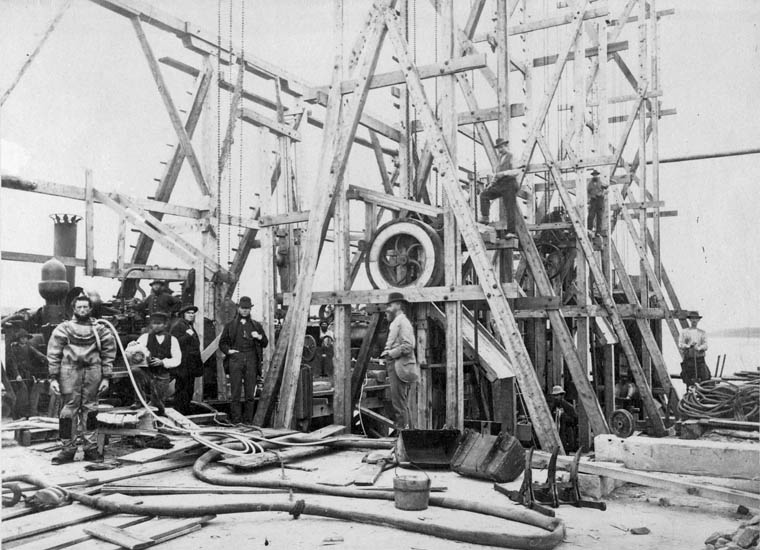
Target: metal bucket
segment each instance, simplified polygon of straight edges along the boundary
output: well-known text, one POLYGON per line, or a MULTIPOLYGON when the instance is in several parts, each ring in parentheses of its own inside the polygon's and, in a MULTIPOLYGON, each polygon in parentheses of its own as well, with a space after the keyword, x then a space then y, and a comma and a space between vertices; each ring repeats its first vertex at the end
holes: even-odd
POLYGON ((429 477, 423 478, 412 476, 397 476, 394 477, 393 485, 394 487, 394 500, 396 508, 409 511, 427 510, 430 493, 431 481, 429 477))

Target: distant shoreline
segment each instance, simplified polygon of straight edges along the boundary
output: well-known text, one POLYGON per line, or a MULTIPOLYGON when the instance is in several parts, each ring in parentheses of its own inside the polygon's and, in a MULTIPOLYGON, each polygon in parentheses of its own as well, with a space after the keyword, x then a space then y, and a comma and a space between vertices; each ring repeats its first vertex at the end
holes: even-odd
POLYGON ((708 337, 743 338, 753 339, 756 338, 760 338, 760 327, 741 327, 743 328, 725 329, 708 332, 708 337))

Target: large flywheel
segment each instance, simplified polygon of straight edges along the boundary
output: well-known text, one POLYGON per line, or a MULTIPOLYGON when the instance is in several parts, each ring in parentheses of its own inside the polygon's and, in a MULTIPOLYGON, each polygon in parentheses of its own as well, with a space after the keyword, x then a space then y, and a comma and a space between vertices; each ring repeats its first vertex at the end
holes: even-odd
POLYGON ((393 288, 434 286, 440 282, 443 273, 442 244, 441 238, 432 228, 416 220, 407 219, 388 222, 379 228, 369 245, 365 260, 368 276, 374 288, 393 288))

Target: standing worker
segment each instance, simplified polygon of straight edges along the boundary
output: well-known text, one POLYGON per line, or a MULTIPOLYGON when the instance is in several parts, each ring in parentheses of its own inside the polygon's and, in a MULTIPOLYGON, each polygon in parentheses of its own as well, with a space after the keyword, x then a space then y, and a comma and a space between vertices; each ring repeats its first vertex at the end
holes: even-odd
MULTIPOLYGON (((506 238, 515 238, 515 231, 516 217, 519 213, 516 200, 519 187, 518 179, 513 175, 497 175, 494 179, 480 194, 480 214, 479 223, 486 224, 490 223, 490 202, 502 197, 507 213, 507 231, 506 238)), ((509 141, 499 137, 495 144, 496 151, 499 157, 496 173, 512 169, 512 156, 508 148, 509 141)))
POLYGON ((696 328, 702 316, 697 315, 690 316, 691 326, 683 331, 680 335, 678 347, 682 354, 682 367, 681 376, 687 388, 705 380, 709 380, 711 376, 705 361, 705 354, 708 347, 706 335, 705 331, 696 328))
POLYGON ((262 351, 268 344, 268 339, 261 324, 251 318, 252 303, 250 297, 244 296, 240 298, 236 316, 225 326, 219 341, 219 349, 225 356, 225 366, 230 376, 231 392, 231 401, 230 410, 232 423, 238 423, 242 422, 249 424, 253 422, 255 392, 259 376, 261 376, 262 351), (243 388, 245 395, 245 405, 242 417, 240 402, 241 395, 243 388))
POLYGON ((25 330, 20 328, 16 335, 17 342, 10 343, 8 367, 8 374, 17 397, 14 418, 38 415, 38 406, 40 396, 47 391, 48 378, 47 357, 30 344, 30 334, 25 330))
POLYGON ((573 405, 565 399, 565 391, 560 385, 555 385, 552 389, 549 402, 551 412, 557 426, 562 443, 567 451, 573 451, 577 450, 577 439, 578 415, 573 405))
POLYGON ((159 310, 151 314, 149 332, 141 335, 137 340, 138 344, 144 346, 150 353, 147 372, 152 381, 150 404, 158 408, 158 415, 164 415, 164 405, 169 393, 169 387, 171 379, 170 370, 176 369, 182 361, 182 355, 178 339, 168 333, 168 314, 159 310))
POLYGON ((600 236, 605 234, 603 223, 603 217, 608 186, 608 184, 601 179, 599 171, 595 169, 591 171, 591 177, 587 185, 588 213, 587 226, 589 231, 593 231, 595 235, 600 236))
POLYGON ((77 433, 84 439, 84 459, 90 461, 98 461, 102 459, 98 452, 95 434, 98 394, 108 389, 116 353, 116 344, 114 336, 108 328, 91 318, 91 300, 85 296, 79 296, 73 301, 74 319, 64 321, 54 329, 48 343, 47 356, 51 391, 62 396, 63 407, 60 413, 59 427, 62 449, 52 461, 55 465, 73 461, 77 447, 77 433))
POLYGON ((179 342, 182 358, 180 365, 175 371, 175 408, 184 415, 189 414, 194 387, 195 378, 203 375, 203 363, 201 359, 201 352, 199 336, 194 327, 195 318, 198 308, 192 305, 188 305, 179 310, 179 319, 170 332, 179 342))
POLYGON ((420 370, 414 353, 415 343, 415 336, 411 323, 404 312, 407 304, 403 295, 397 292, 392 292, 389 297, 386 313, 390 326, 385 348, 380 357, 387 359, 387 368, 390 384, 391 399, 394 412, 394 420, 397 430, 414 428, 414 416, 411 410, 410 401, 416 383, 420 375, 420 370))

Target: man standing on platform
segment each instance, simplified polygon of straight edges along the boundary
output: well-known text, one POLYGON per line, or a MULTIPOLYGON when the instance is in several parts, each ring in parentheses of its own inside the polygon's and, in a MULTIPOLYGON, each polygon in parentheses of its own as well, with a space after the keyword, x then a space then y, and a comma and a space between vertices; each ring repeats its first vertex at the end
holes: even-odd
POLYGON ((238 423, 242 422, 249 424, 253 422, 255 392, 259 376, 261 375, 262 351, 268 344, 268 339, 261 324, 251 318, 252 303, 250 297, 244 296, 239 299, 237 315, 225 326, 219 341, 219 349, 225 356, 225 366, 230 376, 231 392, 231 402, 230 409, 232 423, 238 423), (245 406, 241 419, 241 411, 240 400, 243 388, 245 393, 245 406))
MULTIPOLYGON (((480 214, 479 223, 486 224, 490 223, 490 202, 502 197, 507 213, 507 231, 506 238, 515 238, 515 219, 518 214, 516 197, 520 186, 515 175, 502 175, 495 178, 480 194, 480 214)), ((495 144, 496 151, 499 156, 499 161, 496 169, 496 173, 512 169, 512 155, 508 148, 509 141, 499 137, 495 144)))
POLYGON ((179 312, 179 318, 170 333, 178 340, 182 356, 182 361, 180 365, 175 371, 175 392, 174 396, 175 408, 184 415, 189 415, 195 378, 203 375, 203 364, 201 358, 201 352, 199 336, 194 327, 195 318, 198 308, 192 304, 182 308, 179 312))
POLYGON ((690 316, 691 326, 682 332, 679 339, 679 349, 682 354, 682 365, 681 377, 687 388, 705 380, 709 380, 711 376, 705 361, 705 355, 707 348, 706 332, 696 327, 702 317, 698 315, 690 316))
POLYGON ((603 218, 605 203, 605 199, 607 194, 608 184, 601 180, 599 171, 595 169, 591 171, 591 177, 587 185, 588 214, 587 225, 589 231, 593 231, 597 235, 604 235, 603 218))
POLYGON ((164 415, 164 404, 169 394, 169 389, 171 378, 170 370, 176 369, 182 361, 182 354, 178 340, 168 333, 168 314, 160 310, 151 314, 149 332, 141 335, 136 342, 149 350, 150 356, 148 363, 147 373, 152 379, 151 395, 150 404, 158 408, 158 415, 164 415))
POLYGON ((420 375, 420 370, 414 353, 415 343, 415 337, 413 328, 405 313, 408 306, 403 295, 397 292, 392 292, 389 297, 386 314, 390 324, 386 345, 381 357, 386 359, 395 424, 398 430, 414 428, 414 416, 411 410, 410 401, 417 381, 420 375))
POLYGON ((62 396, 63 406, 60 413, 60 423, 59 432, 63 450, 51 460, 55 465, 73 461, 76 453, 78 433, 84 441, 84 460, 97 461, 102 458, 98 452, 95 432, 98 394, 108 389, 116 353, 116 343, 113 333, 102 324, 98 324, 91 316, 91 300, 85 296, 80 296, 73 301, 74 318, 58 325, 53 331, 48 343, 47 356, 51 391, 62 396))
POLYGON ((156 312, 164 312, 169 316, 179 307, 180 301, 172 295, 171 291, 167 290, 165 281, 156 279, 150 282, 151 292, 146 299, 135 306, 136 310, 148 317, 156 312))

